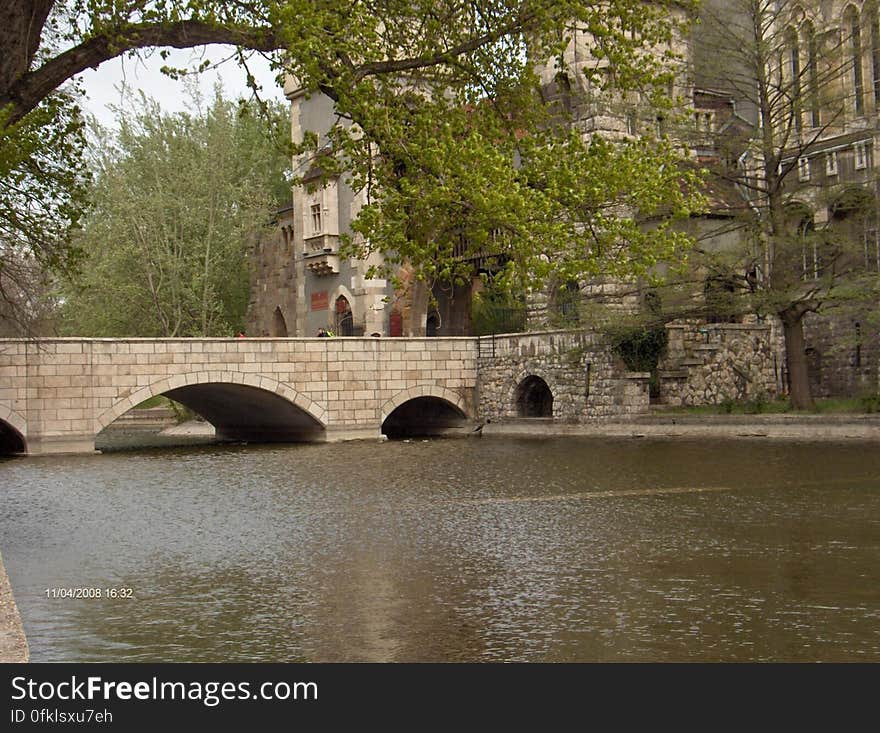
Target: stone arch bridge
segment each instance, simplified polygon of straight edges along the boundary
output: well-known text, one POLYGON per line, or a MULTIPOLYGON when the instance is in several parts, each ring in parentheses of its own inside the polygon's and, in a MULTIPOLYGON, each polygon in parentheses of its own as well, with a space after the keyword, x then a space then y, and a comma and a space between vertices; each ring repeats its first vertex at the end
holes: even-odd
POLYGON ((94 451, 96 436, 115 420, 146 399, 163 394, 193 409, 214 425, 220 438, 253 442, 324 441, 441 433, 478 418, 491 421, 546 419, 583 422, 636 415, 648 410, 648 374, 629 372, 599 335, 578 329, 480 337, 384 338, 62 339, 0 339, 0 453, 46 454, 94 451))
POLYGON ((164 394, 189 407, 209 420, 223 439, 254 441, 339 440, 380 436, 383 429, 396 422, 404 432, 417 419, 421 431, 463 423, 475 414, 476 344, 472 338, 393 339, 364 338, 264 339, 72 339, 0 340, 0 441, 8 452, 38 454, 94 451, 95 436, 121 415, 150 397, 164 394))

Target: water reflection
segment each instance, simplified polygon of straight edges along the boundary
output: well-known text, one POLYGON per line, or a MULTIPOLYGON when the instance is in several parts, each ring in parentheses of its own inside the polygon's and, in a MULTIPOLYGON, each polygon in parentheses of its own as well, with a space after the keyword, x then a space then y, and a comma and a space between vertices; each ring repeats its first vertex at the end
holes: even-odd
POLYGON ((502 439, 241 448, 233 446, 82 457, 15 460, 0 463, 0 544, 15 588, 35 661, 88 660, 265 661, 420 660, 873 660, 880 660, 880 454, 873 446, 818 444, 502 439), (46 587, 133 587, 133 600, 46 599, 46 587))

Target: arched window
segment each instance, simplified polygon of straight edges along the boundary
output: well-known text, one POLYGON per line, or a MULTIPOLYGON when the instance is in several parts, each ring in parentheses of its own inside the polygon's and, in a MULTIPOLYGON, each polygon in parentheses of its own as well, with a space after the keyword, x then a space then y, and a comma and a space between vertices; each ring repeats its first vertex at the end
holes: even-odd
POLYGON ((796 238, 793 243, 799 241, 800 247, 793 246, 777 248, 775 255, 774 268, 777 272, 790 271, 793 275, 800 271, 802 281, 817 279, 821 268, 820 254, 815 233, 814 217, 813 213, 807 205, 801 202, 794 201, 787 204, 785 208, 785 229, 788 235, 796 238))
POLYGON ((349 302, 344 296, 339 296, 335 302, 335 327, 336 335, 341 336, 354 336, 353 316, 349 302))
POLYGON ((788 50, 789 64, 789 72, 791 77, 790 86, 790 90, 791 112, 794 130, 798 132, 801 128, 801 80, 800 49, 797 31, 793 28, 788 28, 786 32, 786 45, 788 50))
POLYGON ((864 115, 864 86, 862 66, 862 50, 860 20, 859 14, 855 7, 849 5, 844 14, 844 24, 845 32, 849 39, 850 62, 852 69, 851 73, 852 77, 854 97, 854 110, 857 115, 864 115))
POLYGON ((870 190, 853 187, 842 192, 832 204, 829 211, 831 229, 835 232, 838 245, 840 251, 833 253, 840 257, 844 266, 861 268, 863 262, 866 269, 873 270, 878 256, 877 232, 878 228, 876 199, 870 190))
POLYGON ((809 21, 804 24, 803 35, 806 41, 807 49, 807 79, 809 87, 809 114, 811 127, 819 127, 821 123, 820 116, 817 42, 814 25, 809 21))
POLYGON ((880 24, 880 18, 878 18, 878 9, 876 3, 871 3, 867 10, 870 27, 871 61, 873 93, 875 108, 880 108, 880 24))

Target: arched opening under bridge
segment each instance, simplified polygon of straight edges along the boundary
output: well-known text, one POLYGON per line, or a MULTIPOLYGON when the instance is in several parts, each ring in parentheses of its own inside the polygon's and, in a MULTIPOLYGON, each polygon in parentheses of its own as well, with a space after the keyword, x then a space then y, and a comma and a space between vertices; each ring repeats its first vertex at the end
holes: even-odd
POLYGON ((459 431, 467 424, 467 416, 461 408, 442 398, 431 396, 420 396, 404 402, 393 410, 384 421, 382 425, 382 433, 393 439, 412 437, 437 436, 459 431))

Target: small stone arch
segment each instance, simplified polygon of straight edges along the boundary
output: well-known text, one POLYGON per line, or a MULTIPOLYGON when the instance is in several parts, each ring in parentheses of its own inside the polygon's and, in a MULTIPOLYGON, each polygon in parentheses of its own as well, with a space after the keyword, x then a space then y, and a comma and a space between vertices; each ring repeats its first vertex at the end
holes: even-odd
POLYGON ((514 392, 514 405, 518 417, 533 418, 542 418, 553 417, 554 394, 547 382, 540 376, 533 374, 529 374, 519 381, 514 392))
POLYGON ((522 368, 513 377, 508 387, 506 396, 507 416, 514 417, 518 415, 517 406, 517 391, 524 380, 531 376, 539 377, 547 386, 554 398, 555 405, 555 396, 559 394, 559 390, 557 382, 551 374, 542 369, 536 369, 522 368))
POLYGON ((305 396, 288 386, 265 376, 232 372, 205 371, 181 375, 177 375, 163 379, 151 385, 142 388, 117 402, 98 416, 95 423, 95 433, 97 434, 115 420, 140 403, 152 397, 181 388, 201 384, 238 384, 263 390, 278 395, 310 415, 324 429, 327 425, 327 410, 305 396))
POLYGON ((384 423, 394 410, 406 402, 422 397, 434 397, 446 401, 458 409, 466 416, 470 416, 470 412, 466 403, 460 394, 444 387, 433 384, 423 384, 414 386, 396 394, 384 403, 381 409, 380 422, 384 423))

